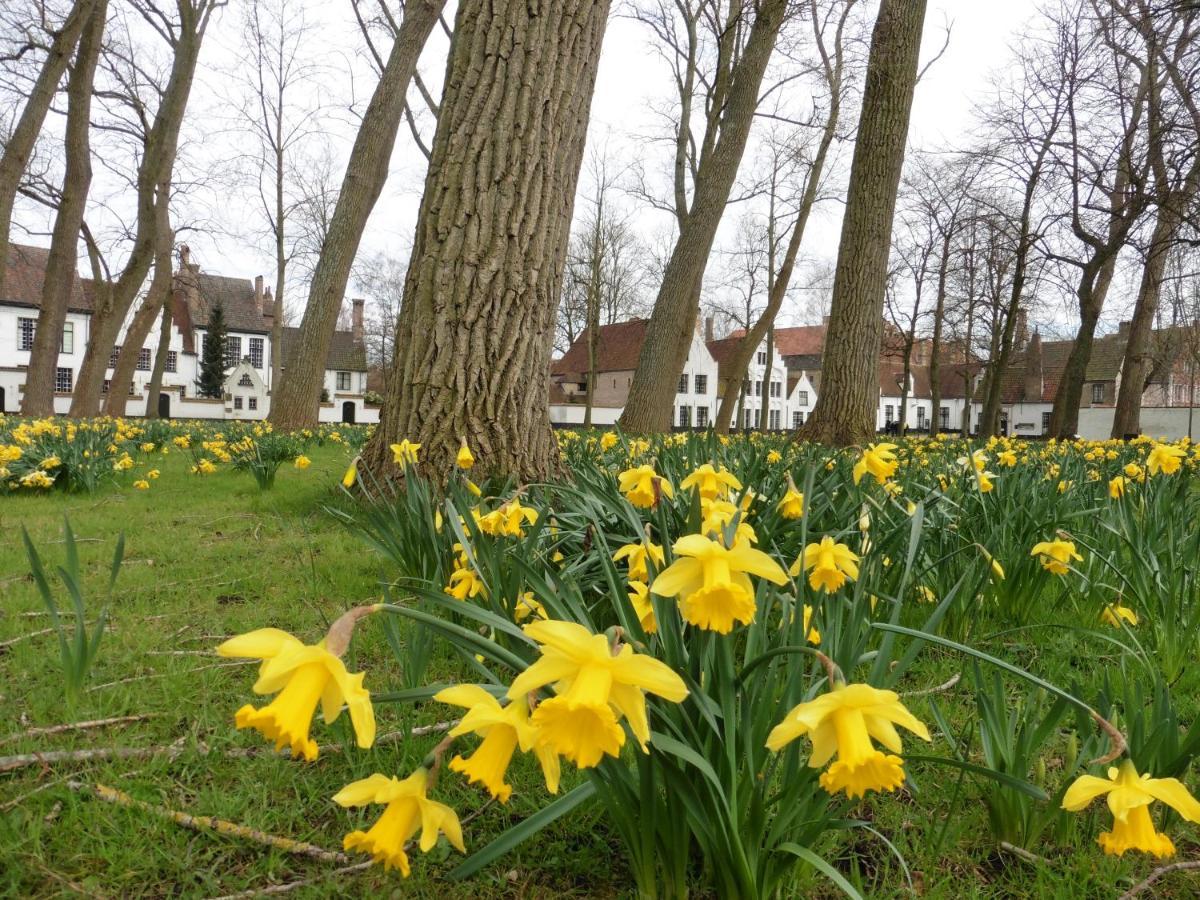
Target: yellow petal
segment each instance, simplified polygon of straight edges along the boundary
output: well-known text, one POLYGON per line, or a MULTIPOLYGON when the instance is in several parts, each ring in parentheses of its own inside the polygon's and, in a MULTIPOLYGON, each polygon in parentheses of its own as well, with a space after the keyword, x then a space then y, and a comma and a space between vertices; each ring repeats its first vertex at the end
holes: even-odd
POLYGON ((283 630, 274 628, 262 628, 227 640, 217 647, 218 656, 227 657, 268 659, 278 655, 284 650, 303 645, 299 640, 283 630))

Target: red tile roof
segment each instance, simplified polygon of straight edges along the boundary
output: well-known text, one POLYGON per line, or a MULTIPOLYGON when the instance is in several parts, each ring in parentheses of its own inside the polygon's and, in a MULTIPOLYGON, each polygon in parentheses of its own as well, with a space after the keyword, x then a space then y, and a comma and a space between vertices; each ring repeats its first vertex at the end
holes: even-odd
MULTIPOLYGON (((10 243, 8 248, 5 273, 4 296, 0 298, 0 302, 37 308, 41 307, 44 282, 49 258, 49 249, 10 243)), ((76 271, 74 277, 68 309, 77 312, 90 312, 92 307, 84 292, 82 284, 76 271)))
MULTIPOLYGON (((823 350, 827 329, 827 325, 811 325, 780 328, 774 329, 774 351, 776 355, 781 356, 804 354, 821 354, 823 350)), ((746 333, 745 329, 737 329, 725 339, 743 337, 746 333)))
MULTIPOLYGON (((600 327, 597 345, 597 372, 631 371, 636 369, 645 336, 648 319, 633 319, 628 321, 600 327)), ((585 329, 561 358, 551 362, 551 373, 559 375, 588 373, 588 338, 589 330, 585 329)))

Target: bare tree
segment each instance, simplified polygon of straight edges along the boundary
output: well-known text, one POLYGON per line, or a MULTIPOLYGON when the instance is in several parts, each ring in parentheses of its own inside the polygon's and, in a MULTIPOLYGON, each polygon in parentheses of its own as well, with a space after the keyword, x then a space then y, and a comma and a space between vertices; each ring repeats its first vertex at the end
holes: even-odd
MULTIPOLYGON (((58 87, 88 21, 94 17, 97 5, 107 6, 106 0, 75 0, 59 27, 42 28, 42 23, 26 28, 27 36, 14 47, 7 49, 6 54, 10 59, 19 59, 40 50, 42 39, 49 39, 44 49, 45 57, 31 86, 20 114, 6 137, 0 159, 0 297, 4 296, 5 273, 15 198, 58 87)), ((78 225, 73 236, 78 235, 78 225)))
POLYGON ((894 210, 904 159, 912 100, 918 76, 918 64, 926 0, 882 0, 872 39, 861 112, 840 243, 831 314, 822 369, 822 387, 812 414, 800 432, 804 438, 841 447, 867 439, 874 432, 883 307, 894 210))
POLYGON ((685 59, 683 80, 679 84, 682 108, 677 133, 675 206, 679 227, 678 238, 665 269, 620 424, 631 432, 663 431, 670 425, 675 384, 684 365, 694 330, 703 278, 717 228, 730 197, 760 99, 763 78, 788 11, 787 0, 763 0, 752 7, 743 0, 730 0, 729 5, 715 1, 679 4, 683 10, 700 9, 701 18, 717 36, 716 61, 710 81, 695 64, 695 25, 688 32, 688 41, 675 45, 674 55, 685 59), (690 107, 696 83, 705 84, 705 126, 701 141, 693 140, 690 107), (691 201, 680 188, 680 174, 694 165, 691 201))
POLYGON ((313 274, 308 301, 290 360, 284 360, 288 375, 273 391, 270 418, 277 427, 290 430, 316 424, 325 364, 352 267, 368 219, 384 187, 400 121, 406 107, 406 95, 417 68, 420 54, 445 4, 445 0, 408 0, 402 22, 393 26, 394 40, 386 64, 371 41, 364 23, 363 32, 381 74, 359 128, 313 274))

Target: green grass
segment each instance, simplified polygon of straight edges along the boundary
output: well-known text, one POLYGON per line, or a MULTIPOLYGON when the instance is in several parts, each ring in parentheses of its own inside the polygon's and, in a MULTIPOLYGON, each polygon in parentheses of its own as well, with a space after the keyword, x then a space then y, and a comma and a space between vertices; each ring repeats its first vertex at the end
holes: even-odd
MULTIPOLYGON (((67 779, 116 787, 138 799, 195 815, 212 815, 269 833, 337 850, 346 831, 369 824, 381 809, 345 812, 329 800, 344 784, 377 771, 404 776, 418 765, 439 739, 434 735, 354 750, 345 717, 330 727, 314 724, 315 739, 348 747, 308 765, 270 754, 230 759, 227 749, 263 746, 259 736, 234 730, 233 711, 252 700, 253 665, 228 665, 211 653, 222 638, 258 627, 277 626, 313 642, 342 610, 379 597, 382 561, 324 510, 347 502, 335 486, 348 461, 344 446, 314 447, 309 471, 282 468, 274 491, 260 494, 249 475, 224 469, 209 477, 190 476, 188 455, 174 452, 161 459, 162 476, 149 492, 106 488, 93 495, 15 494, 0 500, 0 642, 15 641, 0 651, 0 756, 58 750, 179 746, 181 753, 140 759, 36 765, 0 776, 0 896, 217 896, 309 878, 314 882, 294 896, 387 895, 411 897, 626 896, 633 890, 617 839, 596 807, 584 807, 465 884, 446 878, 460 857, 442 845, 426 857, 414 851, 412 879, 374 869, 335 877, 334 865, 279 852, 242 839, 192 831, 139 810, 111 806, 67 787, 67 779), (110 609, 110 625, 83 697, 74 709, 65 709, 56 638, 35 633, 48 627, 18 535, 24 524, 49 567, 62 560, 61 528, 65 513, 76 531, 89 587, 101 588, 118 530, 126 533, 126 559, 110 609), (125 715, 153 717, 125 727, 8 740, 31 727, 125 715)), ((881 836, 905 859, 917 895, 928 897, 1110 897, 1143 879, 1157 864, 1143 857, 1104 858, 1093 838, 1108 819, 1101 807, 1081 817, 1073 838, 1049 847, 1050 861, 1032 864, 996 847, 975 784, 947 767, 914 762, 908 767, 917 791, 859 803, 852 814, 878 831, 856 830, 843 844, 817 848, 880 897, 911 896, 905 873, 881 836)), ((1080 646, 1078 635, 1050 630, 978 643, 1062 685, 1096 662, 1104 646, 1080 646)), ((519 756, 512 772, 515 794, 506 806, 491 804, 465 826, 468 850, 476 849, 547 803, 534 764, 519 756)), ((398 666, 377 625, 360 625, 348 663, 376 693, 401 687, 398 666)), ((906 683, 914 689, 938 685, 964 669, 964 660, 929 646, 906 683)), ((379 734, 452 717, 447 707, 380 704, 379 734)), ((485 806, 485 795, 456 778, 443 778, 436 794, 466 818, 485 806)), ((956 729, 971 719, 971 693, 965 685, 936 697, 956 729)), ((1143 896, 1190 897, 1200 892, 1200 875, 1179 871, 1143 896)), ((838 897, 829 882, 808 873, 789 888, 790 896, 838 897)), ((1177 824, 1170 829, 1182 861, 1197 857, 1196 828, 1177 824)), ((430 681, 456 677, 442 656, 434 660, 430 681)), ((910 751, 948 755, 944 742, 925 749, 913 741, 910 751)), ((579 780, 573 772, 564 779, 564 790, 579 780)), ((927 699, 913 703, 925 718, 927 699)))
MULTIPOLYGON (((263 746, 260 737, 233 728, 233 711, 253 698, 253 665, 222 665, 212 650, 225 636, 272 625, 314 642, 342 610, 379 596, 380 563, 364 545, 329 516, 323 506, 345 502, 333 488, 348 462, 344 446, 313 447, 308 471, 282 468, 274 491, 260 494, 249 475, 224 469, 208 477, 189 476, 187 454, 173 453, 161 459, 162 475, 149 492, 108 488, 91 495, 15 494, 0 499, 0 642, 19 639, 0 652, 0 741, 32 727, 128 715, 151 715, 152 719, 122 727, 3 741, 0 755, 97 748, 183 747, 179 756, 28 767, 0 777, 0 896, 60 896, 84 892, 120 897, 215 896, 306 878, 321 879, 302 896, 379 893, 409 896, 501 896, 535 884, 534 890, 570 895, 619 894, 623 882, 620 864, 597 811, 554 829, 469 884, 449 884, 444 876, 457 861, 438 852, 414 860, 411 880, 373 870, 336 878, 327 874, 337 866, 275 851, 242 840, 188 830, 142 811, 115 807, 67 788, 67 779, 109 785, 145 801, 193 814, 224 818, 269 833, 338 849, 345 832, 368 824, 383 808, 344 811, 329 800, 343 785, 374 771, 405 776, 438 741, 435 735, 322 757, 311 765, 271 755, 231 759, 222 754, 227 748, 263 746), (25 526, 50 570, 62 561, 62 515, 67 514, 76 533, 87 585, 101 592, 118 531, 126 531, 126 557, 110 609, 110 622, 84 695, 74 710, 65 708, 56 637, 33 634, 50 626, 28 572, 19 527, 25 526)), ((350 670, 366 669, 372 691, 396 688, 397 666, 378 628, 360 627, 350 670)), ((543 805, 543 793, 526 789, 501 809, 494 805, 467 828, 473 848, 543 805)), ((379 705, 379 734, 450 717, 448 708, 379 705)), ((446 777, 438 789, 464 816, 483 805, 485 795, 446 777)), ((313 725, 319 743, 346 743, 349 737, 344 717, 331 727, 313 725)), ((536 785, 535 772, 522 766, 518 784, 536 785)))

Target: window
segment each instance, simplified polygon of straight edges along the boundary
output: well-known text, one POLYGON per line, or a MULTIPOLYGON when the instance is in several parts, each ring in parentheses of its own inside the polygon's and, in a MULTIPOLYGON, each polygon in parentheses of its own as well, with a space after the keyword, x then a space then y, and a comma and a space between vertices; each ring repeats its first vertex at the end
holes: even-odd
POLYGON ((74 350, 74 322, 65 322, 63 326, 62 337, 60 345, 60 353, 67 354, 73 354, 74 350))
POLYGON ((757 361, 759 365, 765 365, 767 361, 767 355, 765 351, 759 351, 757 355, 757 361))
POLYGON ((55 379, 55 391, 59 393, 70 393, 73 389, 73 370, 69 368, 57 368, 55 379))
POLYGON ((1093 383, 1091 386, 1091 402, 1094 404, 1100 404, 1104 403, 1105 397, 1104 383, 1093 383))
POLYGON ((696 406, 696 422, 697 426, 702 428, 707 427, 709 410, 707 406, 696 406))
POLYGON ((20 317, 17 322, 18 326, 17 339, 17 349, 23 351, 28 351, 32 349, 36 324, 36 320, 32 318, 28 318, 20 317))
POLYGON ((1050 420, 1051 416, 1050 412, 1043 412, 1041 418, 1041 429, 1043 433, 1047 433, 1050 428, 1050 420))
POLYGON ((247 372, 240 377, 238 384, 238 386, 243 387, 253 387, 253 381, 251 377, 247 372))
POLYGON ((779 430, 781 426, 781 412, 778 410, 769 410, 769 428, 772 430, 779 430))
POLYGON ((770 384, 770 396, 773 398, 780 398, 782 395, 782 383, 778 381, 772 381, 770 384))
POLYGON ((753 427, 755 419, 755 411, 751 409, 746 409, 744 412, 744 426, 747 430, 753 427))
POLYGON ((247 399, 248 409, 253 411, 257 410, 258 406, 258 399, 255 397, 250 397, 247 399))
POLYGON ((885 424, 892 424, 895 420, 895 409, 894 405, 887 405, 885 408, 885 424))
POLYGON ((336 389, 340 391, 347 391, 351 389, 351 372, 337 372, 336 379, 336 389))
POLYGON ((950 422, 950 410, 948 406, 940 406, 940 412, 941 428, 948 429, 950 422))
POLYGON ((804 413, 801 411, 794 411, 792 418, 792 429, 798 429, 803 425, 804 419, 804 413))
POLYGON ((178 351, 168 350, 164 368, 165 371, 171 373, 176 373, 178 366, 178 351))
POLYGON ((241 360, 241 336, 227 336, 226 341, 224 365, 227 368, 234 366, 241 360))
MULTIPOLYGON (((615 377, 613 380, 613 389, 615 390, 617 387, 617 380, 615 377)), ((585 390, 586 388, 586 380, 582 386, 585 390)))
POLYGON ((149 348, 143 347, 139 351, 136 369, 140 371, 151 371, 151 354, 149 348))
POLYGON ((917 409, 917 429, 923 429, 926 427, 926 410, 920 406, 917 409))
POLYGON ((257 369, 263 368, 264 354, 264 338, 252 337, 249 340, 249 352, 250 362, 253 367, 257 369))
POLYGON ((679 406, 679 426, 683 428, 689 428, 691 424, 691 407, 684 405, 679 406))
POLYGON ((243 398, 240 396, 234 396, 234 410, 243 410, 243 398))
POLYGON ((696 374, 694 377, 695 393, 699 394, 703 394, 707 393, 707 374, 696 374))
POLYGON ((809 406, 809 395, 808 391, 798 391, 798 402, 803 406, 809 406))
POLYGON ((677 393, 683 394, 687 394, 689 389, 689 376, 685 373, 680 375, 677 391, 677 393))
POLYGON ((109 379, 104 379, 102 385, 102 393, 105 394, 109 393, 111 382, 109 379))
POLYGON ((754 383, 754 392, 755 396, 762 396, 763 381, 759 380, 754 383))
POLYGON ((108 366, 110 368, 115 369, 121 349, 121 345, 115 345, 111 351, 108 366))

